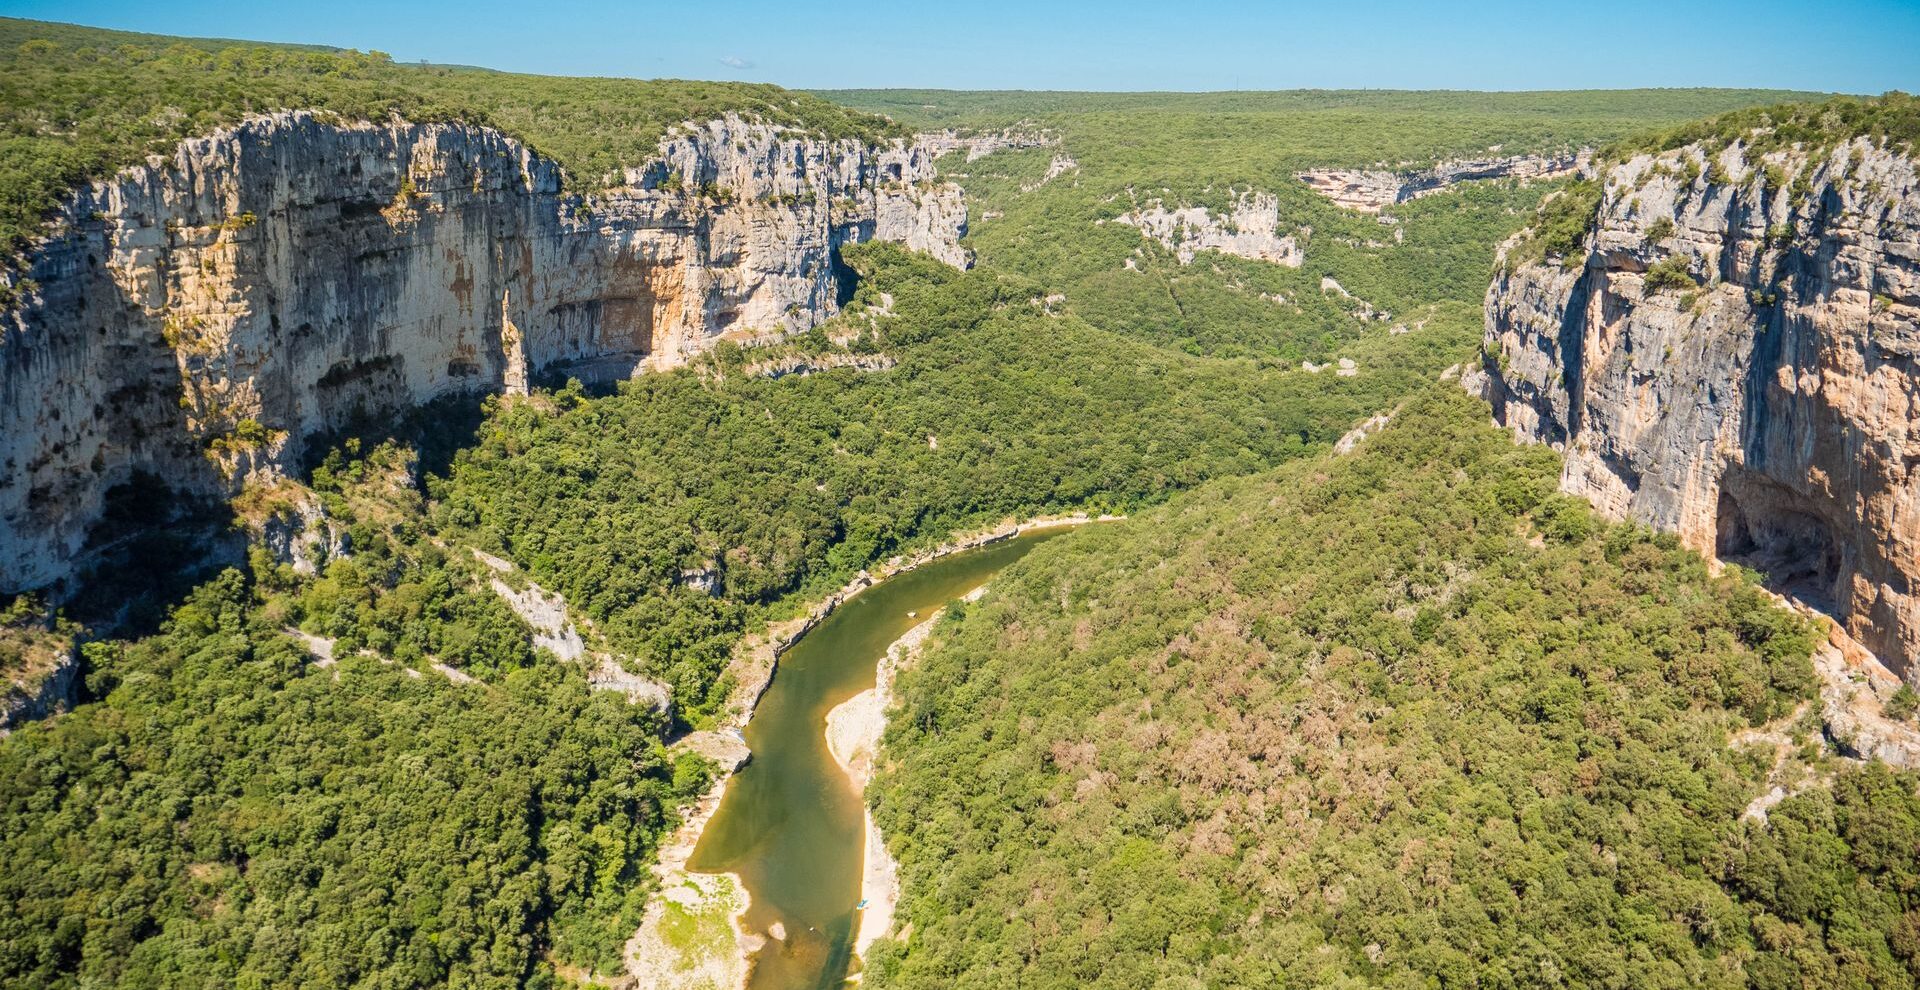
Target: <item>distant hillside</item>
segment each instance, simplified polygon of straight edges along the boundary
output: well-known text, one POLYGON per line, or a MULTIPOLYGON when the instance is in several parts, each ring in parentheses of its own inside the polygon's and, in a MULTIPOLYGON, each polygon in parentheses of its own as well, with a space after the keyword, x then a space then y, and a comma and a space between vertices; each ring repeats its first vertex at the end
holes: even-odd
POLYGON ((969 243, 983 264, 1019 273, 1064 296, 1063 307, 1097 325, 1195 353, 1326 363, 1334 347, 1374 330, 1477 326, 1493 247, 1514 231, 1555 184, 1504 180, 1461 183, 1451 193, 1395 205, 1377 216, 1342 208, 1297 178, 1302 170, 1569 151, 1661 131, 1712 113, 1813 94, 1758 90, 1653 90, 1514 93, 1358 91, 1179 93, 1088 93, 849 90, 817 94, 862 110, 884 113, 917 130, 945 128, 991 131, 1018 125, 1024 146, 987 155, 954 154, 943 167, 965 187, 971 210, 969 243), (1195 248, 1200 241, 1245 235, 1268 238, 1275 256, 1292 251, 1293 266, 1195 248), (1159 239, 1142 233, 1155 219, 1172 227, 1159 239))
POLYGON ((1543 133, 1583 133, 1584 140, 1605 140, 1649 128, 1672 125, 1751 106, 1820 99, 1832 94, 1783 90, 1704 88, 1506 92, 1373 90, 1321 90, 1103 93, 1054 91, 995 91, 876 89, 818 90, 815 95, 851 108, 887 116, 915 128, 1002 126, 1023 119, 1065 114, 1116 113, 1214 113, 1259 114, 1318 111, 1437 115, 1457 119, 1475 116, 1512 116, 1531 119, 1535 126, 1551 124, 1543 133))

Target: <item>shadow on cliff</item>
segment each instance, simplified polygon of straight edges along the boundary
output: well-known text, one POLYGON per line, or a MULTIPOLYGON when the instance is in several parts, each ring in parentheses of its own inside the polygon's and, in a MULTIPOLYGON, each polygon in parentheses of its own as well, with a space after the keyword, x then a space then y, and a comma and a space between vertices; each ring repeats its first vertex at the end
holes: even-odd
POLYGON ((341 429, 307 438, 299 469, 300 480, 307 483, 328 453, 354 440, 365 451, 390 441, 416 450, 419 464, 414 483, 423 487, 426 476, 446 477, 459 451, 474 444, 485 417, 486 393, 467 393, 440 397, 397 416, 357 415, 341 429))
POLYGON ((246 539, 233 525, 232 511, 226 505, 188 497, 152 471, 136 470, 129 480, 106 492, 103 513, 89 534, 89 564, 76 582, 73 595, 63 606, 67 615, 91 629, 95 634, 135 638, 155 633, 172 609, 196 586, 226 567, 245 564, 246 539))
MULTIPOLYGON (((246 568, 249 537, 228 503, 192 498, 152 471, 136 470, 128 482, 115 486, 105 497, 104 512, 89 534, 89 563, 64 606, 66 614, 99 635, 137 638, 157 633, 170 612, 198 586, 228 567, 246 568)), ((419 463, 414 482, 424 490, 426 476, 447 476, 459 451, 474 442, 484 418, 484 395, 470 394, 440 398, 396 420, 383 421, 371 416, 351 422, 341 430, 308 438, 297 471, 300 481, 309 482, 316 467, 328 452, 356 439, 366 449, 390 441, 416 449, 419 463)))

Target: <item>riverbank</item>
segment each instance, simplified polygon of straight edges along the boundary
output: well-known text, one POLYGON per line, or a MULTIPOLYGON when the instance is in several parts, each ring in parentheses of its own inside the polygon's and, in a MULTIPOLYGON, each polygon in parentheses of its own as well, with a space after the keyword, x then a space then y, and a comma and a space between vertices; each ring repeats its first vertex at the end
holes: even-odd
POLYGON ((862 794, 864 831, 859 918, 853 941, 854 955, 863 958, 871 944, 891 928, 893 912, 899 896, 897 869, 874 822, 870 807, 865 806, 864 792, 872 777, 875 759, 886 724, 885 712, 891 695, 892 677, 904 654, 911 653, 926 639, 939 612, 933 618, 916 626, 891 647, 878 665, 877 683, 830 711, 825 731, 829 749, 856 793, 862 794))
MULTIPOLYGON (((736 990, 745 986, 751 972, 753 954, 765 944, 763 937, 747 929, 744 919, 750 904, 746 887, 734 874, 693 872, 686 865, 721 805, 734 774, 751 758, 742 734, 772 682, 781 657, 826 618, 867 589, 947 556, 1003 542, 1034 531, 1123 518, 1082 513, 1003 523, 952 538, 936 548, 896 558, 858 576, 796 618, 772 625, 762 633, 742 641, 729 668, 735 687, 715 728, 691 733, 674 744, 674 749, 691 749, 713 759, 721 769, 709 791, 696 801, 664 846, 654 872, 662 895, 650 900, 640 928, 626 946, 624 977, 616 984, 626 990, 680 990, 696 987, 736 990)), ((863 895, 878 903, 866 890, 880 891, 888 906, 886 917, 862 918, 861 934, 875 933, 858 943, 862 950, 889 925, 895 882, 876 863, 863 871, 863 895)), ((886 693, 872 692, 873 746, 877 747, 891 685, 886 693)), ((866 850, 885 856, 885 848, 868 814, 866 850)))
MULTIPOLYGON (((833 709, 828 715, 826 731, 827 745, 857 793, 862 794, 865 836, 862 865, 861 914, 854 941, 854 954, 862 960, 873 943, 889 934, 901 892, 897 864, 891 855, 863 797, 872 778, 887 720, 894 680, 899 670, 914 661, 943 612, 943 607, 892 644, 876 666, 876 684, 833 709)), ((987 588, 982 584, 961 597, 965 601, 977 600, 987 588)))
POLYGON ((751 956, 763 943, 740 923, 751 903, 749 894, 737 875, 693 873, 686 866, 706 826, 719 810, 733 772, 745 764, 751 755, 744 741, 727 732, 704 732, 692 734, 677 745, 708 756, 721 768, 710 788, 691 804, 681 824, 664 842, 652 871, 660 893, 649 900, 641 925, 624 948, 625 976, 614 984, 622 990, 685 990, 697 987, 744 989, 751 956))
POLYGON ((773 678, 779 657, 828 616, 861 592, 885 580, 950 555, 1009 540, 1026 533, 1055 528, 1125 520, 1125 515, 1075 513, 1035 517, 1022 522, 1006 521, 956 536, 933 548, 906 555, 895 556, 872 570, 863 570, 841 588, 811 606, 803 616, 771 624, 764 632, 745 638, 726 670, 735 685, 720 721, 724 731, 743 728, 773 678))

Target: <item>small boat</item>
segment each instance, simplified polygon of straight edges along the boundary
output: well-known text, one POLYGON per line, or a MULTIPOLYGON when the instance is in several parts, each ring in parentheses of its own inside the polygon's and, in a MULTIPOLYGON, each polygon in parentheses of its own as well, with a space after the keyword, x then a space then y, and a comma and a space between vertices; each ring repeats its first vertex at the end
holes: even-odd
POLYGON ((917 611, 909 611, 906 615, 910 618, 917 618, 917 611))
POLYGON ((858 910, 862 910, 866 909, 869 903, 869 899, 862 899, 856 904, 855 909, 858 910))

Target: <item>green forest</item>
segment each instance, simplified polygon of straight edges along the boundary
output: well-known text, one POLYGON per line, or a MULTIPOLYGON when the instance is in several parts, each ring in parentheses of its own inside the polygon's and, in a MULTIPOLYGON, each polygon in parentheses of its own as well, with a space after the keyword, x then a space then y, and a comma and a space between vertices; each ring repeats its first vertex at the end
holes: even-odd
POLYGON ((658 715, 607 692, 590 692, 579 669, 549 662, 474 688, 373 657, 351 656, 323 668, 274 626, 247 576, 230 570, 176 607, 163 633, 135 642, 89 643, 89 703, 70 715, 32 724, 0 744, 0 841, 8 867, 0 875, 0 971, 7 986, 539 986, 551 980, 550 956, 589 961, 613 958, 638 922, 654 840, 679 804, 705 787, 706 769, 690 757, 668 758, 658 715))
MULTIPOLYGON (((546 77, 395 63, 380 53, 138 35, 0 19, 0 236, 21 251, 66 189, 253 112, 283 108, 493 123, 559 160, 582 191, 648 156, 669 125, 733 110, 816 133, 874 141, 929 127, 1042 129, 1056 143, 940 164, 967 192, 975 268, 962 272, 887 244, 844 249, 858 288, 832 322, 773 348, 721 344, 689 365, 596 391, 558 380, 527 398, 473 397, 331 445, 308 474, 233 505, 236 534, 311 498, 345 547, 305 574, 263 547, 165 603, 155 629, 57 626, 85 641, 81 703, 0 741, 0 983, 10 987, 347 987, 604 985, 654 890, 649 865, 715 768, 672 742, 715 722, 735 647, 887 559, 1010 519, 1074 510, 1126 512, 1132 520, 1051 541, 938 626, 936 649, 903 677, 872 803, 902 867, 911 937, 880 944, 864 978, 877 986, 1913 987, 1920 945, 1920 809, 1911 775, 1843 767, 1816 744, 1808 629, 1736 573, 1718 578, 1670 539, 1607 523, 1554 491, 1555 454, 1513 445, 1447 372, 1476 358, 1493 255, 1560 183, 1480 182, 1368 216, 1339 209, 1293 178, 1299 169, 1641 142, 1705 116, 1813 94, 1735 90, 1487 94, 1388 92, 1157 94, 798 92, 747 84, 546 77), (1258 191, 1306 250, 1299 269, 1203 251, 1189 263, 1117 219, 1139 203, 1224 208, 1258 191), (671 689, 664 712, 591 687, 495 594, 477 549, 564 598, 596 648, 671 689), (790 355, 858 355, 885 367, 772 377, 761 365, 790 355), (1818 782, 1753 824, 1739 817, 1770 773, 1818 782), (1798 740, 1783 769, 1727 734, 1764 723, 1798 740), (1345 457, 1328 451, 1357 421, 1395 409, 1394 425, 1345 457), (712 594, 681 580, 688 570, 714 574, 712 594)), ((40 604, 23 598, 0 626, 41 629, 40 604)))
POLYGON ((846 256, 866 274, 847 320, 884 292, 896 302, 867 343, 899 358, 898 366, 882 374, 847 371, 773 380, 725 371, 740 359, 728 350, 714 356, 709 373, 650 376, 622 384, 617 394, 555 410, 527 404, 499 408, 433 491, 436 522, 477 546, 522 562, 536 579, 577 603, 623 652, 670 682, 690 718, 723 700, 725 687, 716 680, 739 633, 788 599, 817 599, 869 564, 996 520, 1065 510, 1128 511, 1209 479, 1247 473, 1332 443, 1354 420, 1436 374, 1470 342, 1473 328, 1460 321, 1378 347, 1380 371, 1352 378, 1312 375, 1268 360, 1195 358, 1045 310, 1034 288, 984 267, 964 274, 889 245, 868 245, 846 256), (717 568, 725 593, 714 598, 670 584, 682 568, 717 568))
POLYGON ((1738 572, 1711 578, 1705 562, 1669 537, 1598 521, 1584 503, 1553 493, 1558 456, 1513 445, 1477 402, 1444 385, 1412 400, 1353 456, 1309 458, 1267 474, 1210 485, 1146 516, 1054 541, 999 578, 982 602, 948 608, 934 649, 901 677, 886 743, 891 762, 869 793, 902 871, 909 936, 876 949, 866 979, 877 987, 1912 987, 1920 973, 1920 777, 1820 756, 1818 718, 1805 719, 1814 632, 1738 572), (1729 747, 1730 731, 1773 723, 1796 738, 1795 770, 1824 782, 1775 806, 1764 825, 1740 815, 1774 765, 1773 746, 1729 747))

